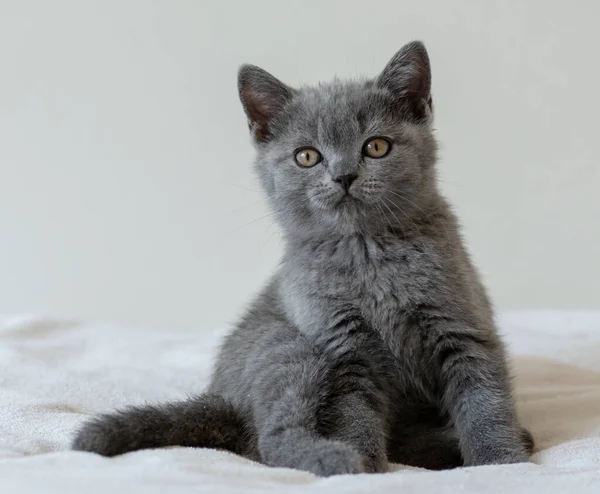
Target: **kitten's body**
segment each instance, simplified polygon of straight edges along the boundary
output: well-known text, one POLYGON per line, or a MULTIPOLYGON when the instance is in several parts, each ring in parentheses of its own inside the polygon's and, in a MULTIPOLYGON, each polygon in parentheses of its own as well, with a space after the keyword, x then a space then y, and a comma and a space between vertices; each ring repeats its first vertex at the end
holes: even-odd
POLYGON ((531 436, 517 424, 503 347, 496 333, 489 301, 459 237, 457 222, 436 187, 434 166, 436 145, 432 135, 428 59, 420 43, 405 46, 375 82, 337 83, 295 91, 253 66, 240 71, 240 92, 258 148, 257 171, 285 233, 286 249, 280 268, 223 345, 208 394, 180 404, 134 409, 102 417, 87 424, 75 441, 75 448, 113 455, 136 449, 177 444, 225 448, 272 465, 305 469, 321 475, 385 470, 388 460, 433 468, 446 468, 460 465, 525 461, 531 451, 531 436), (289 162, 295 148, 306 146, 319 148, 324 162, 303 170, 289 162), (384 136, 393 146, 388 155, 375 160, 360 156, 363 143, 373 136, 384 136), (350 185, 338 186, 337 177, 352 174, 350 185))

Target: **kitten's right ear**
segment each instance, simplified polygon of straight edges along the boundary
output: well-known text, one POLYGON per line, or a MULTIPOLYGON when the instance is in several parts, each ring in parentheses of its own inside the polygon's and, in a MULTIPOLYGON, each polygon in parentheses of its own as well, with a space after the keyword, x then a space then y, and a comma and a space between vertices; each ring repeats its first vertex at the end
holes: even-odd
POLYGON ((244 65, 239 69, 238 78, 238 86, 239 96, 248 119, 249 128, 254 138, 258 142, 267 141, 271 135, 270 123, 278 115, 293 96, 295 91, 261 68, 251 65, 244 65))

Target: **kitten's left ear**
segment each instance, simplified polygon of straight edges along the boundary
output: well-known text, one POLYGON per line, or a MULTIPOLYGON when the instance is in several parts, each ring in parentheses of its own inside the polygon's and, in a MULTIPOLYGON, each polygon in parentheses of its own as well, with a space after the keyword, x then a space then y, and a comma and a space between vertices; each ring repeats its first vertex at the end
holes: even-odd
POLYGON ((423 43, 419 41, 413 41, 400 49, 389 62, 376 81, 377 86, 386 89, 395 97, 409 103, 409 107, 419 120, 430 118, 432 113, 431 84, 431 71, 428 53, 423 43))

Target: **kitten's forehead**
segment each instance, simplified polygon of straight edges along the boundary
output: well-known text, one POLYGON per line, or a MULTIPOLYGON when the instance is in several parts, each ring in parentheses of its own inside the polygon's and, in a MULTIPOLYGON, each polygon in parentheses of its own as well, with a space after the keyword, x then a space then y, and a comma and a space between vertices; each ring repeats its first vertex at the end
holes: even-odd
POLYGON ((333 109, 345 109, 348 105, 355 106, 363 103, 367 92, 372 85, 370 81, 363 80, 349 81, 343 81, 335 78, 333 81, 312 86, 308 86, 301 89, 300 95, 306 104, 313 104, 322 108, 333 109))
POLYGON ((366 80, 356 81, 343 81, 335 80, 331 82, 303 88, 299 91, 294 105, 292 105, 290 117, 293 130, 308 133, 314 138, 334 144, 348 144, 360 134, 364 133, 372 119, 381 112, 377 104, 379 98, 377 92, 372 89, 372 83, 366 80))

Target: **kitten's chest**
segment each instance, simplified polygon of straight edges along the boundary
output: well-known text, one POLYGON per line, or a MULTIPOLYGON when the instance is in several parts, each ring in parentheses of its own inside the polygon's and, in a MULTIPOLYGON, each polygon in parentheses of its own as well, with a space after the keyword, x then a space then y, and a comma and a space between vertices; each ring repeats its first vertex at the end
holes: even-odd
POLYGON ((369 324, 383 332, 387 332, 397 327, 407 311, 431 299, 440 285, 441 272, 435 251, 426 245, 399 242, 381 250, 378 256, 364 259, 354 272, 355 276, 349 281, 356 293, 354 301, 369 324))
POLYGON ((301 331, 311 335, 327 332, 328 328, 335 327, 346 314, 354 316, 358 312, 368 326, 378 333, 394 360, 398 375, 399 386, 406 389, 421 381, 424 374, 422 364, 425 360, 423 352, 422 331, 410 325, 410 312, 415 310, 419 305, 440 302, 445 283, 441 260, 433 245, 396 242, 392 245, 364 242, 354 248, 345 250, 339 245, 326 252, 315 252, 317 258, 297 257, 288 265, 283 278, 283 294, 288 317, 301 331))
POLYGON ((335 311, 342 307, 349 307, 359 311, 368 324, 385 334, 397 327, 404 314, 413 307, 432 299, 443 283, 439 257, 433 245, 429 245, 421 241, 416 243, 403 241, 385 242, 367 238, 359 238, 336 244, 335 248, 320 255, 315 261, 300 267, 303 271, 300 283, 312 293, 311 299, 326 298, 331 311, 335 311))
POLYGON ((419 306, 440 298, 440 287, 443 286, 441 269, 435 254, 420 246, 409 245, 400 247, 388 256, 373 263, 365 263, 360 276, 356 276, 353 283, 357 294, 353 302, 359 309, 367 324, 379 333, 383 342, 393 356, 398 374, 397 382, 400 387, 408 389, 419 383, 417 391, 423 396, 427 395, 425 382, 422 378, 426 373, 421 365, 425 360, 422 328, 416 327, 410 322, 411 318, 410 313, 419 306))

